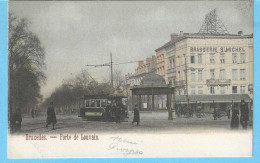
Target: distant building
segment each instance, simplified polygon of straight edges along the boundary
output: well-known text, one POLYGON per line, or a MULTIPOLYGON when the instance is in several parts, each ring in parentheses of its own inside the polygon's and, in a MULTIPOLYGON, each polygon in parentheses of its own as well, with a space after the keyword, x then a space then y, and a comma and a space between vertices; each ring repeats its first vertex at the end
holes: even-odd
POLYGON ((155 73, 156 69, 156 57, 154 55, 151 57, 145 59, 147 60, 143 61, 139 61, 138 63, 138 67, 135 69, 135 73, 133 74, 128 73, 130 74, 125 75, 125 81, 127 93, 129 104, 129 109, 132 109, 133 107, 131 101, 132 101, 132 97, 130 89, 134 86, 139 85, 140 85, 141 82, 144 76, 150 73, 155 73))
POLYGON ((140 83, 143 77, 148 73, 155 73, 156 69, 156 60, 155 56, 150 57, 152 58, 146 58, 146 60, 144 61, 140 61, 138 62, 138 66, 135 70, 135 74, 134 74, 129 77, 130 83, 130 85, 131 87, 135 85, 140 85, 140 83))
POLYGON ((157 62, 156 67, 156 73, 161 76, 163 77, 166 82, 167 83, 168 83, 167 74, 166 75, 167 68, 166 55, 166 51, 164 47, 164 46, 161 47, 155 50, 156 52, 156 62, 157 60, 156 64, 157 62))

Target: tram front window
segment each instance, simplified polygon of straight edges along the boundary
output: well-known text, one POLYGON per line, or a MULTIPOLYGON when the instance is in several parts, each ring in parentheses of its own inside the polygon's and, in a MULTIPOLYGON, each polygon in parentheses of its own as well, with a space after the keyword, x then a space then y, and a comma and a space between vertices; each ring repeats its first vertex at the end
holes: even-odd
POLYGON ((100 100, 96 100, 96 106, 98 107, 102 106, 100 104, 100 100))
POLYGON ((87 107, 91 106, 90 105, 89 101, 90 102, 89 100, 85 100, 85 106, 87 107))
POLYGON ((107 100, 103 99, 101 101, 101 107, 106 107, 106 101, 107 100))
POLYGON ((95 107, 95 100, 91 100, 91 107, 95 107))

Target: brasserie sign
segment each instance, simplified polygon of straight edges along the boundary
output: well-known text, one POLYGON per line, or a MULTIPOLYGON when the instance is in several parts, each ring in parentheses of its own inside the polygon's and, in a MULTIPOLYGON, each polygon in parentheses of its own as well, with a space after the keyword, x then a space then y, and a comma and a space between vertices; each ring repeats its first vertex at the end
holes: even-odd
POLYGON ((245 52, 244 47, 190 47, 190 52, 209 52, 220 53, 224 52, 222 53, 229 52, 245 52))

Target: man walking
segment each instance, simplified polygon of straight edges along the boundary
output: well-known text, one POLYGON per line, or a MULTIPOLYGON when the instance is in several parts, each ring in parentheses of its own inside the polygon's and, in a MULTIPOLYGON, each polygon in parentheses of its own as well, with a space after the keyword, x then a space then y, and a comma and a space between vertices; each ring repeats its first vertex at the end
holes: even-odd
POLYGON ((135 124, 133 123, 137 122, 137 127, 139 125, 140 119, 139 111, 137 105, 135 105, 134 114, 134 116, 132 124, 135 124))
POLYGON ((47 117, 46 124, 47 122, 46 127, 47 129, 49 124, 50 126, 51 122, 53 127, 52 129, 54 130, 54 125, 57 123, 55 111, 53 106, 53 102, 50 102, 50 105, 47 110, 47 117))
POLYGON ((247 102, 246 104, 244 100, 241 100, 240 107, 241 116, 240 117, 240 122, 242 126, 243 129, 247 129, 247 123, 249 119, 249 110, 247 102))
POLYGON ((18 107, 15 112, 14 114, 13 112, 11 126, 11 131, 14 132, 20 132, 21 130, 21 126, 22 118, 21 111, 18 107))

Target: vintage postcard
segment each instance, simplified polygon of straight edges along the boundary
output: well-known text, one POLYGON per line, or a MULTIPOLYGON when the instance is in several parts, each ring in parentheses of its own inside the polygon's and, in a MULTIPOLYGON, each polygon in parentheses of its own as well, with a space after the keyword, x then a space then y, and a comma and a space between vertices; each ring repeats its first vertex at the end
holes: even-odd
POLYGON ((7 158, 122 158, 187 157, 253 157, 253 105, 253 0, 244 1, 54 1, 9 1, 8 22, 8 113, 7 158))

